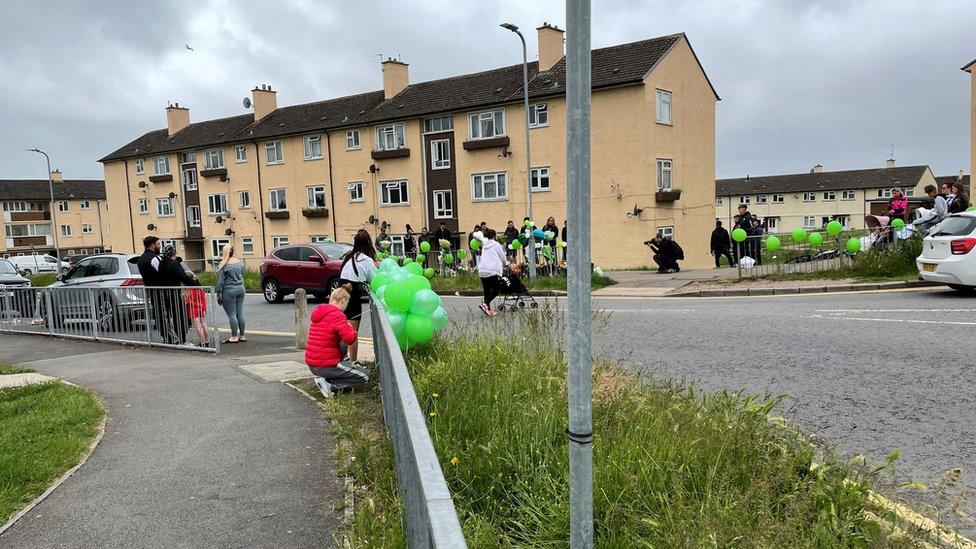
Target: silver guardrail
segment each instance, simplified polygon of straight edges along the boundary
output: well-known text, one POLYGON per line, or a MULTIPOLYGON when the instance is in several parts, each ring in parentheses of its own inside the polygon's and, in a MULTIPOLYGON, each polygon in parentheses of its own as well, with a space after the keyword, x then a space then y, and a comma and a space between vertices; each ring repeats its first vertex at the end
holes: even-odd
POLYGON ((56 287, 0 286, 0 332, 40 334, 66 338, 82 339, 218 353, 219 349, 217 306, 214 290, 210 287, 157 288, 138 285, 105 287, 91 286, 82 287, 62 286, 56 287))
POLYGON ((382 305, 371 299, 370 308, 374 350, 382 398, 384 421, 393 445, 399 492, 403 506, 406 536, 409 548, 465 548, 466 544, 451 494, 448 488, 426 424, 426 419, 418 400, 402 354, 382 305))

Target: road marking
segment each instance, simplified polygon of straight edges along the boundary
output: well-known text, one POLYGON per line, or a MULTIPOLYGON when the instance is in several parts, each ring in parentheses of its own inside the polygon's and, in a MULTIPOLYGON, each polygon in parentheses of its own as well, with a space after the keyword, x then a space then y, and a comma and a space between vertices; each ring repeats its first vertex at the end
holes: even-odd
POLYGON ((915 308, 917 309, 819 309, 815 312, 838 313, 879 313, 902 312, 906 313, 925 312, 941 313, 960 312, 976 312, 976 308, 961 308, 935 309, 915 308))
POLYGON ((835 316, 813 315, 801 317, 804 318, 831 319, 836 320, 854 320, 863 321, 886 322, 912 323, 925 324, 954 325, 976 325, 976 322, 950 321, 921 320, 905 319, 881 318, 854 317, 835 316))

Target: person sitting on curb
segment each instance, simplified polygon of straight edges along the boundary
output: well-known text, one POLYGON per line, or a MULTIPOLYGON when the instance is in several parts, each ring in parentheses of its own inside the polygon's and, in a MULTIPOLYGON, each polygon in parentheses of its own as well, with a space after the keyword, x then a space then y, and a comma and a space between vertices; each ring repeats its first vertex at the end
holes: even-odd
POLYGON ((352 287, 349 283, 336 288, 330 295, 329 303, 319 305, 312 313, 305 356, 305 360, 310 370, 315 376, 314 380, 323 396, 329 398, 336 390, 364 384, 369 380, 369 374, 342 361, 348 347, 357 340, 357 333, 344 314, 345 309, 349 305, 352 287))

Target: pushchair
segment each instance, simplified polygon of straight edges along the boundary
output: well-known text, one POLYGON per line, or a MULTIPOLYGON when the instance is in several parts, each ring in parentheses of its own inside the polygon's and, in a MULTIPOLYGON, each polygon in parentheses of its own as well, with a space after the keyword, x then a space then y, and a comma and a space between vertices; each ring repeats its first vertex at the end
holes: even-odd
POLYGON ((502 303, 498 305, 497 310, 501 311, 507 308, 513 311, 527 307, 535 309, 539 306, 538 302, 532 297, 516 272, 512 270, 507 270, 499 280, 499 288, 502 299, 502 303))

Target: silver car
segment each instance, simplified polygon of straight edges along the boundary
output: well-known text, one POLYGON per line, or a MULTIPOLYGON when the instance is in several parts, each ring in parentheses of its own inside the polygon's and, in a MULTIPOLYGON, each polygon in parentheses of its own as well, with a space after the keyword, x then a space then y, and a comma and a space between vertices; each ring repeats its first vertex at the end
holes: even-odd
POLYGON ((43 316, 53 322, 54 328, 60 329, 78 323, 89 325, 96 322, 100 331, 123 331, 145 328, 145 310, 143 282, 133 258, 139 257, 132 254, 107 253, 88 257, 78 262, 43 291, 40 305, 43 316), (51 306, 52 315, 43 314, 51 306))
POLYGON ((0 258, 0 319, 19 318, 30 318, 34 315, 36 304, 36 293, 30 280, 22 276, 11 262, 0 258))

